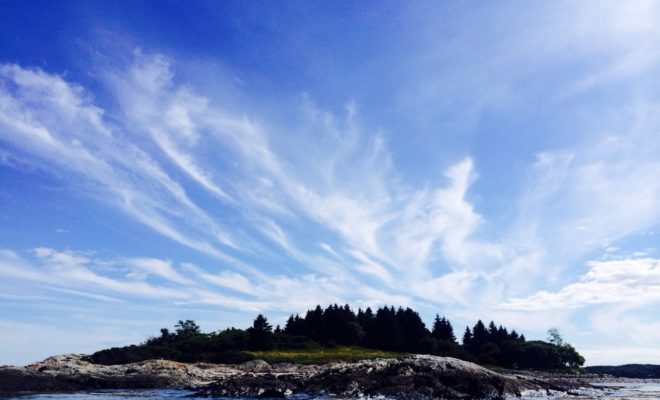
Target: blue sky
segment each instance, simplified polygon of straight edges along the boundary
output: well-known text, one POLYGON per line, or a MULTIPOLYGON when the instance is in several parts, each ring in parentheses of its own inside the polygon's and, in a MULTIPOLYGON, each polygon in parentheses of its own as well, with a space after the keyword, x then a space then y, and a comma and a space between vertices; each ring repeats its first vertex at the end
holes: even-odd
POLYGON ((587 357, 587 363, 660 362, 660 254, 656 251, 660 211, 660 6, 653 2, 373 2, 202 2, 0 1, 0 33, 0 363, 24 364, 56 353, 79 352, 138 342, 181 319, 195 319, 206 332, 231 326, 246 327, 259 311, 281 324, 289 313, 335 302, 361 307, 393 304, 417 308, 428 323, 437 312, 448 317, 458 331, 480 318, 523 331, 528 338, 545 338, 547 329, 554 326, 587 357))

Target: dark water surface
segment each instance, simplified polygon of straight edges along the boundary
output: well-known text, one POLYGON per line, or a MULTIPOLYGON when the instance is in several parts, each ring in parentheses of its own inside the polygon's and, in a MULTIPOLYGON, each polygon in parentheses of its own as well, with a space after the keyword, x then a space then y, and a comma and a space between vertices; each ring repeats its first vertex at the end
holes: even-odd
POLYGON ((0 399, 41 400, 118 400, 122 399, 141 400, 172 399, 201 399, 201 397, 193 397, 192 392, 185 390, 106 390, 87 392, 60 394, 43 394, 27 395, 8 397, 0 397, 0 399))
MULTIPOLYGON (((124 399, 139 400, 152 400, 163 399, 168 400, 179 399, 183 400, 208 399, 206 398, 192 396, 192 392, 185 390, 107 390, 101 391, 61 394, 42 394, 4 397, 0 397, 0 399, 41 400, 120 400, 124 399)), ((574 396, 558 393, 552 396, 548 396, 532 393, 517 399, 524 400, 563 399, 607 399, 616 400, 639 399, 655 399, 660 400, 660 382, 624 382, 604 385, 606 392, 598 394, 592 394, 586 393, 582 396, 574 396)), ((296 395, 289 398, 295 400, 308 400, 313 399, 338 400, 337 398, 327 397, 313 397, 302 395, 296 395)), ((233 398, 233 400, 247 400, 247 398, 233 398)), ((385 396, 378 399, 386 400, 385 396)))

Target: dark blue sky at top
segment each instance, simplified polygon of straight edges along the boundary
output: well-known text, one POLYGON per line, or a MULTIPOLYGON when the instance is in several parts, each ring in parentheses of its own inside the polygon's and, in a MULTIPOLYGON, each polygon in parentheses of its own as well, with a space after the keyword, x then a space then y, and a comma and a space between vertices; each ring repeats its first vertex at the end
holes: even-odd
MULTIPOLYGON (((430 114, 422 110, 405 110, 420 115, 401 118, 399 113, 408 91, 413 94, 418 89, 410 86, 408 78, 415 73, 416 63, 424 63, 427 55, 420 55, 419 46, 431 42, 450 57, 432 65, 435 75, 447 74, 451 86, 460 84, 461 72, 491 56, 484 48, 497 52, 506 50, 490 43, 492 37, 474 32, 464 32, 465 24, 472 31, 481 15, 489 16, 479 23, 487 25, 499 36, 508 34, 507 14, 515 11, 515 7, 487 7, 478 9, 469 3, 443 4, 440 10, 428 3, 416 8, 394 3, 328 2, 314 5, 304 2, 262 2, 257 8, 246 2, 221 2, 189 1, 184 8, 176 1, 138 1, 132 2, 74 1, 52 2, 8 2, 1 17, 6 30, 0 41, 5 60, 44 68, 66 74, 74 81, 94 86, 89 64, 116 41, 134 43, 147 50, 156 50, 171 56, 175 60, 216 60, 242 83, 241 90, 256 97, 276 98, 275 103, 298 101, 301 93, 323 93, 313 99, 320 107, 339 112, 349 99, 371 110, 364 118, 372 125, 396 133, 390 138, 396 159, 408 179, 417 179, 419 168, 436 169, 447 167, 446 155, 454 153, 483 152, 496 162, 484 165, 482 174, 491 171, 507 174, 501 167, 502 162, 530 162, 528 142, 518 142, 510 132, 524 130, 535 135, 539 149, 562 138, 535 124, 537 132, 529 131, 528 119, 522 125, 516 116, 486 109, 470 133, 465 131, 462 110, 473 106, 469 99, 453 98, 455 88, 448 89, 448 99, 440 98, 439 108, 447 111, 430 114), (420 14, 432 22, 433 30, 414 31, 407 29, 420 14), (455 36, 457 29, 471 43, 463 48, 455 36), (496 146, 498 156, 489 151, 496 146)), ((531 104, 530 114, 537 113, 536 118, 546 121, 551 117, 531 104)), ((520 177, 510 175, 497 186, 516 181, 520 177)), ((552 114, 553 119, 574 118, 570 115, 552 114)), ((498 198, 481 206, 499 206, 498 198)), ((189 78, 194 80, 196 71, 191 70, 189 78)), ((437 101, 432 93, 430 102, 437 101)))
MULTIPOLYGON (((176 1, 112 2, 92 1, 36 2, 26 1, 4 7, 10 11, 0 16, 7 33, 0 38, 5 60, 24 63, 67 74, 79 82, 87 83, 91 60, 96 52, 112 46, 113 39, 137 43, 144 49, 156 49, 177 59, 217 60, 245 84, 242 89, 258 96, 287 92, 289 101, 296 101, 301 93, 323 93, 323 97, 314 99, 322 107, 339 111, 348 98, 359 104, 373 105, 376 112, 369 116, 373 124, 404 132, 399 141, 395 135, 397 152, 411 150, 431 163, 437 153, 424 153, 428 143, 439 139, 424 123, 414 119, 404 120, 395 117, 404 78, 411 73, 406 62, 419 56, 417 46, 425 41, 446 42, 448 47, 454 45, 449 31, 458 19, 467 19, 471 13, 469 4, 447 4, 441 12, 433 11, 437 19, 433 35, 399 29, 411 23, 417 12, 404 5, 370 3, 358 5, 353 2, 330 2, 321 4, 265 2, 256 7, 248 3, 191 1, 184 8, 176 1)), ((447 147, 464 147, 465 143, 455 140, 453 115, 433 116, 435 124, 438 118, 449 126, 442 136, 447 147)), ((478 62, 478 50, 474 49, 473 62, 478 62)))

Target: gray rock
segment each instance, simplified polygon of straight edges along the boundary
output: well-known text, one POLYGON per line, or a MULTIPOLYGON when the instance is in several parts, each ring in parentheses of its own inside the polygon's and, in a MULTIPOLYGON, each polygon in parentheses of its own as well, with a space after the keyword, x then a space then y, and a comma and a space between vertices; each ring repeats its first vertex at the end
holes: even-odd
POLYGON ((452 358, 423 355, 412 355, 399 358, 367 360, 351 363, 331 363, 323 365, 269 364, 260 359, 237 365, 210 364, 206 363, 187 364, 163 360, 152 360, 129 364, 105 366, 84 361, 82 355, 64 355, 54 357, 23 367, 0 367, 0 394, 23 392, 45 392, 127 388, 191 388, 197 390, 199 395, 233 397, 286 397, 296 393, 353 397, 385 395, 406 398, 474 399, 478 398, 497 399, 531 390, 569 390, 590 385, 578 380, 550 375, 500 374, 472 363, 452 358))
POLYGON ((357 397, 383 395, 401 397, 420 397, 453 399, 482 398, 501 398, 507 393, 514 393, 518 390, 515 381, 474 364, 451 358, 415 355, 394 359, 367 360, 349 364, 345 363, 337 363, 320 366, 299 366, 296 372, 291 372, 289 366, 286 373, 278 373, 278 367, 272 367, 268 373, 222 376, 199 393, 214 397, 221 396, 239 396, 256 397, 266 393, 274 397, 284 397, 288 394, 303 392, 312 395, 331 395, 343 397, 357 397))

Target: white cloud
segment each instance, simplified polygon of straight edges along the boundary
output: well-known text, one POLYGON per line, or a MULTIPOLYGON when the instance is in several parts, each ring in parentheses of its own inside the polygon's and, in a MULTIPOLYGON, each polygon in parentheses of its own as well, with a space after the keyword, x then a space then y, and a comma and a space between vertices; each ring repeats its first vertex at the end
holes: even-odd
MULTIPOLYGON (((383 137, 362 127, 354 104, 342 118, 314 106, 308 97, 303 104, 302 128, 289 132, 305 150, 292 154, 271 143, 280 128, 229 113, 188 86, 179 84, 166 57, 136 52, 128 65, 120 65, 106 74, 108 86, 121 103, 123 122, 112 127, 104 121, 104 112, 82 88, 52 74, 11 65, 2 67, 4 112, 0 120, 6 128, 4 139, 53 164, 58 173, 72 172, 87 179, 85 190, 97 198, 103 198, 159 232, 187 246, 220 259, 228 269, 223 274, 261 279, 262 272, 237 257, 225 255, 219 245, 273 260, 258 235, 265 235, 292 259, 322 273, 342 273, 367 285, 369 275, 392 288, 393 276, 405 273, 395 290, 412 297, 418 290, 436 301, 453 301, 464 304, 479 276, 496 287, 497 280, 525 271, 543 275, 542 265, 549 263, 544 249, 555 246, 578 254, 647 225, 657 217, 654 203, 659 187, 652 183, 656 168, 649 157, 637 166, 629 162, 634 155, 622 157, 611 147, 629 144, 640 136, 611 135, 592 148, 539 153, 528 193, 521 205, 520 224, 501 241, 478 240, 473 237, 484 221, 465 197, 477 176, 472 158, 465 158, 444 171, 445 183, 434 188, 417 189, 403 185, 396 173, 383 137), (198 206, 160 163, 163 154, 192 180, 216 196, 220 202, 198 206), (323 254, 295 244, 310 227, 335 233, 323 254), (240 229, 219 226, 215 206, 243 223, 240 229), (162 152, 148 154, 131 135, 144 132, 162 152), (602 224, 602 211, 616 207, 627 211, 602 224), (432 287, 445 288, 450 281, 452 288, 434 296, 432 287), (249 168, 222 171, 237 162, 249 168), (319 132, 327 141, 309 137, 310 132, 319 132), (555 204, 564 206, 560 214, 555 214, 555 204), (558 216, 561 223, 544 224, 558 216), (130 79, 117 79, 126 70, 130 79), (602 158, 614 161, 603 166, 602 158), (221 151, 209 153, 211 146, 221 151)), ((142 271, 182 284, 190 283, 166 264, 157 266, 143 263, 142 271)), ((556 257, 558 271, 567 257, 556 257)), ((246 293, 246 284, 237 288, 246 293)))
MULTIPOLYGON (((8 250, 0 250, 0 275, 5 278, 4 283, 15 282, 25 286, 40 296, 53 291, 68 295, 106 302, 122 302, 138 304, 144 300, 156 300, 171 307, 187 305, 209 305, 220 306, 228 310, 256 311, 301 312, 320 304, 351 302, 377 303, 381 298, 396 298, 396 296, 384 297, 383 293, 344 278, 306 274, 297 276, 271 275, 264 273, 257 277, 249 277, 226 269, 216 274, 210 273, 190 263, 183 263, 177 268, 170 261, 150 258, 128 258, 124 257, 100 259, 89 253, 70 251, 59 251, 48 248, 39 248, 32 251, 34 258, 25 257, 8 250), (142 272, 159 279, 147 282, 125 273, 129 271, 142 272)), ((46 296, 43 301, 51 301, 46 296)))
MULTIPOLYGON (((210 304, 247 310, 302 310, 317 303, 340 302, 368 305, 387 303, 447 308, 465 319, 492 315, 516 325, 532 328, 549 322, 571 326, 571 310, 624 305, 632 310, 657 302, 657 263, 649 250, 630 251, 620 240, 660 224, 660 141, 656 77, 660 59, 657 2, 622 2, 550 3, 521 10, 516 6, 487 8, 496 18, 483 19, 484 13, 473 13, 451 21, 446 34, 437 34, 438 14, 430 7, 404 9, 402 18, 414 17, 414 28, 391 46, 415 45, 394 63, 398 82, 377 88, 392 95, 377 101, 378 108, 399 112, 395 125, 403 131, 391 133, 365 124, 387 114, 372 111, 363 120, 360 102, 348 101, 343 111, 333 112, 314 104, 315 94, 305 94, 294 107, 284 99, 249 98, 246 106, 230 87, 225 94, 183 81, 174 59, 138 50, 115 56, 101 68, 92 64, 93 93, 65 76, 13 64, 0 65, 0 162, 10 168, 39 168, 69 189, 101 203, 198 254, 182 257, 200 265, 154 258, 111 257, 100 260, 95 253, 37 248, 30 255, 0 252, 0 275, 12 281, 32 282, 35 298, 49 290, 100 301, 130 301, 136 296, 182 305, 210 304), (414 159, 416 182, 407 181, 398 162, 427 152, 435 160, 427 165, 414 159), (479 208, 490 195, 506 197, 504 209, 479 208), (584 276, 575 267, 605 248, 603 260, 589 262, 584 276), (623 85, 622 98, 601 94, 623 85), (396 147, 411 138, 420 141, 407 150, 396 147), (498 178, 516 188, 493 189, 498 178), (620 253, 648 257, 619 260, 620 253), (557 128, 551 131, 542 119, 551 119, 557 128), (481 182, 492 191, 476 192, 481 182), (481 117, 492 117, 484 130, 481 117), (512 125, 499 125, 502 114, 512 125)), ((594 331, 605 332, 622 311, 591 322, 594 331)), ((205 84, 235 79, 212 74, 198 79, 205 84)), ((178 247, 160 256, 182 255, 178 247)))
POLYGON ((160 55, 146 55, 136 50, 134 60, 127 73, 123 71, 118 75, 111 74, 111 80, 118 99, 122 105, 126 123, 132 124, 137 132, 144 131, 149 134, 162 151, 186 174, 207 190, 225 201, 231 201, 230 197, 216 182, 211 174, 198 165, 192 155, 186 152, 192 150, 200 141, 200 129, 209 124, 208 118, 216 111, 208 108, 208 99, 196 95, 186 88, 175 88, 172 83, 173 75, 168 60, 160 55), (126 74, 131 78, 126 79, 126 74))
POLYGON ((230 262, 231 258, 223 254, 213 243, 200 239, 199 230, 218 230, 211 218, 188 197, 181 185, 173 181, 161 167, 146 153, 109 127, 104 120, 104 111, 92 103, 91 97, 82 87, 68 82, 56 75, 51 75, 39 70, 24 69, 16 65, 3 65, 0 70, 0 138, 16 147, 23 154, 22 161, 44 169, 60 177, 74 174, 68 181, 84 194, 117 207, 132 217, 163 235, 199 251, 230 262), (183 233, 180 225, 183 215, 194 233, 183 233))
MULTIPOLYGON (((349 107, 346 116, 338 116, 314 106, 308 97, 304 100, 300 127, 287 132, 303 151, 290 152, 275 141, 283 134, 277 125, 233 114, 189 86, 178 83, 168 60, 160 55, 147 55, 137 52, 129 65, 120 65, 106 74, 106 84, 121 103, 121 121, 112 126, 104 121, 104 112, 81 87, 41 71, 6 65, 1 69, 4 139, 29 155, 47 162, 57 174, 75 174, 87 194, 107 202, 165 236, 223 262, 214 272, 190 267, 179 270, 172 262, 153 259, 125 259, 125 266, 133 277, 150 276, 187 287, 207 283, 239 293, 235 296, 186 293, 176 301, 236 304, 241 307, 277 307, 266 299, 267 290, 274 290, 275 299, 297 290, 295 298, 281 303, 297 307, 314 304, 314 291, 326 293, 328 301, 355 301, 364 304, 387 300, 424 301, 466 307, 504 302, 509 308, 522 308, 523 294, 569 267, 566 262, 633 232, 652 226, 660 215, 655 204, 660 188, 655 182, 658 168, 652 149, 657 147, 644 126, 631 133, 616 133, 582 147, 539 153, 515 224, 497 240, 479 239, 476 234, 485 221, 467 198, 477 176, 474 160, 468 157, 456 161, 423 189, 402 184, 389 153, 385 138, 361 126, 356 106, 349 107), (176 182, 169 163, 214 197, 198 204, 186 193, 186 181, 176 182), (308 278, 290 278, 290 261, 316 272, 308 278), (617 152, 620 147, 634 149, 640 140, 648 145, 646 154, 617 152), (623 211, 603 222, 602 213, 614 209, 623 211), (285 256, 273 251, 264 238, 283 249, 285 256), (323 243, 320 247, 304 245, 308 239, 323 243), (128 70, 129 80, 116 78, 128 70), (507 293, 520 296, 507 302, 507 293), (267 264, 272 271, 253 266, 267 264), (222 248, 232 248, 231 257, 222 248), (145 145, 145 138, 157 147, 145 145), (562 250, 548 253, 549 247, 562 250)), ((134 279, 119 283, 84 267, 92 261, 84 255, 40 249, 36 253, 76 280, 118 291, 127 284, 147 285, 134 279)), ((531 303, 577 300, 579 290, 570 287, 559 293, 538 293, 531 303)), ((137 290, 152 293, 169 289, 135 285, 137 290)), ((605 300, 599 296, 582 299, 593 302, 605 300)))
POLYGON ((463 306, 468 306, 472 300, 471 295, 473 292, 473 281, 477 278, 476 274, 465 271, 457 271, 445 275, 441 277, 420 282, 415 285, 415 290, 419 297, 445 304, 457 304, 463 306))
POLYGON ((601 304, 632 305, 641 306, 650 303, 660 302, 660 260, 648 258, 642 259, 632 259, 587 262, 588 272, 580 278, 579 282, 570 284, 556 292, 541 291, 527 298, 516 298, 500 305, 501 308, 516 310, 534 310, 557 309, 562 310, 579 308, 594 304, 601 304))
MULTIPOLYGON (((482 219, 465 199, 465 194, 476 176, 471 159, 463 159, 445 172, 448 187, 421 191, 401 185, 391 162, 385 141, 380 134, 372 137, 360 125, 355 107, 350 107, 344 119, 317 108, 307 97, 304 102, 303 129, 286 133, 294 138, 301 152, 276 152, 270 144, 271 138, 280 133, 277 127, 258 124, 243 117, 231 117, 208 100, 197 95, 188 87, 177 88, 168 65, 158 56, 158 68, 144 67, 150 57, 140 57, 137 68, 132 68, 136 81, 131 87, 121 84, 115 84, 131 120, 153 131, 151 136, 177 136, 182 148, 187 148, 220 179, 242 199, 238 208, 259 231, 283 249, 291 257, 309 267, 327 273, 351 273, 323 255, 294 246, 294 239, 306 234, 297 229, 288 232, 276 221, 282 217, 290 221, 291 213, 281 214, 279 210, 292 210, 317 227, 303 226, 304 231, 327 229, 337 234, 340 245, 332 250, 341 253, 340 260, 354 263, 352 270, 376 276, 386 283, 392 283, 390 275, 407 268, 411 281, 399 290, 412 291, 414 281, 444 274, 446 269, 429 270, 429 262, 441 259, 461 268, 498 257, 497 245, 471 241, 470 237, 479 226, 482 219), (142 109, 154 99, 160 102, 174 102, 187 109, 186 113, 195 123, 195 129, 175 129, 153 132, 155 124, 135 119, 144 115, 142 109), (219 149, 233 149, 233 154, 222 153, 220 157, 245 163, 252 168, 249 172, 233 170, 234 177, 224 176, 209 164, 200 148, 211 143, 219 149), (144 94, 140 92, 141 73, 160 71, 159 85, 149 85, 144 94), (329 142, 311 136, 309 132, 320 132, 329 142), (188 98, 195 97, 196 101, 178 101, 183 91, 188 98), (257 187, 259 198, 249 195, 257 187), (325 146, 328 142, 332 147, 331 151, 325 146)), ((152 111, 154 118, 163 119, 160 112, 152 111)), ((154 80, 149 75, 144 80, 149 83, 154 80)), ((164 108, 153 106, 153 111, 164 108)))
POLYGON ((188 278, 183 276, 173 268, 172 263, 169 261, 151 258, 128 258, 130 259, 121 260, 128 266, 165 279, 172 282, 184 285, 191 285, 193 282, 188 278))
POLYGON ((251 295, 257 294, 253 285, 249 280, 249 279, 242 275, 231 271, 223 271, 218 274, 212 274, 208 273, 191 263, 183 263, 182 267, 195 275, 202 281, 251 295))
POLYGON ((520 297, 546 287, 571 280, 576 274, 575 265, 580 265, 595 252, 607 247, 611 250, 620 248, 617 241, 651 229, 660 222, 660 208, 656 206, 660 194, 660 184, 655 177, 660 173, 660 165, 657 156, 660 145, 656 134, 660 117, 650 99, 618 111, 618 117, 605 128, 600 124, 570 147, 538 153, 535 162, 529 171, 523 192, 520 196, 516 221, 505 234, 501 245, 505 251, 502 273, 511 288, 512 294, 520 297))
MULTIPOLYGON (((178 299, 188 298, 188 295, 181 291, 175 289, 152 285, 137 281, 123 281, 106 276, 94 271, 96 266, 105 264, 89 257, 84 253, 68 251, 62 252, 46 248, 38 248, 34 251, 41 263, 42 273, 48 281, 52 282, 59 286, 68 286, 88 288, 94 288, 126 295, 134 295, 161 298, 178 299)), ((25 268, 31 269, 34 273, 39 274, 39 269, 26 264, 25 268)), ((138 260, 137 264, 146 264, 142 261, 138 260)))
MULTIPOLYGON (((105 72, 105 84, 120 104, 121 119, 111 125, 104 120, 105 113, 82 87, 65 81, 62 77, 13 65, 3 67, 1 98, 6 105, 0 119, 5 128, 3 139, 19 147, 27 159, 40 159, 58 174, 73 174, 83 192, 121 209, 131 217, 183 245, 221 261, 220 274, 188 269, 193 276, 246 295, 263 298, 267 285, 298 290, 294 304, 312 304, 313 291, 327 293, 328 301, 372 301, 389 298, 410 300, 428 282, 453 282, 451 293, 431 297, 435 302, 464 299, 474 277, 488 271, 499 256, 499 245, 471 239, 483 220, 465 197, 476 176, 473 160, 465 157, 440 174, 439 184, 420 190, 402 184, 392 162, 384 136, 362 127, 355 104, 348 106, 346 115, 340 117, 314 106, 308 96, 302 103, 301 126, 287 133, 303 151, 292 152, 272 143, 282 128, 229 112, 188 85, 178 83, 167 58, 135 51, 128 65, 114 65, 105 72), (186 193, 186 181, 177 182, 165 159, 215 197, 199 204, 186 193), (314 279, 291 279, 289 260, 316 272, 314 279), (304 245, 311 231, 327 242, 325 250, 304 245), (266 262, 278 272, 272 275, 253 265, 266 262), (285 257, 269 249, 264 237, 284 250, 285 257), (469 274, 451 273, 466 268, 475 270, 469 274), (382 284, 395 293, 384 296, 382 284), (300 281, 314 288, 299 287, 300 281), (223 247, 232 248, 231 257, 223 247)), ((159 277, 173 284, 190 285, 192 277, 181 275, 170 262, 146 259, 125 259, 132 285, 147 285, 138 278, 159 277)), ((77 279, 113 288, 116 282, 79 266, 66 271, 77 279)), ((163 290, 145 286, 140 286, 144 291, 163 290)), ((185 301, 196 301, 186 294, 185 301)))

